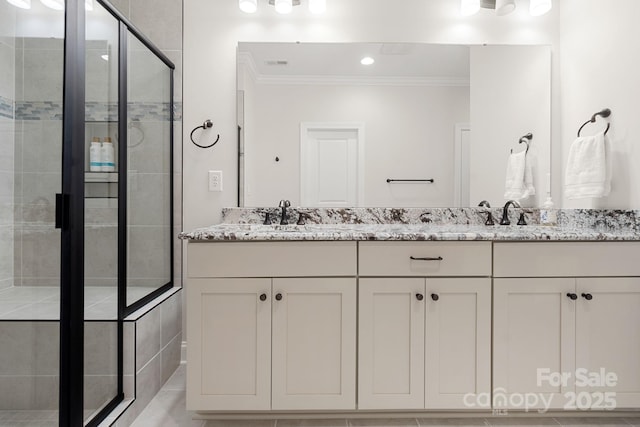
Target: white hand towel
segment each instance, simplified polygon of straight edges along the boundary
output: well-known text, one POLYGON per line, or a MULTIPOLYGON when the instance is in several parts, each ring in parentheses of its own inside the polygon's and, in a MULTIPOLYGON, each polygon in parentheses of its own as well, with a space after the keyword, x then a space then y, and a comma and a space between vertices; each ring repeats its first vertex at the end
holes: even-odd
POLYGON ((508 200, 512 199, 515 200, 519 200, 525 197, 526 191, 525 179, 526 159, 526 152, 522 151, 523 152, 514 153, 510 154, 508 159, 507 166, 505 189, 504 198, 508 200))
POLYGON ((527 151, 523 151, 509 156, 507 167, 506 186, 504 197, 506 199, 520 200, 525 199, 530 196, 535 195, 535 189, 533 181, 533 172, 532 168, 533 160, 533 155, 527 151))
POLYGON ((592 136, 579 137, 571 144, 565 174, 565 195, 568 199, 587 198, 597 198, 607 196, 610 191, 611 170, 608 138, 604 135, 604 131, 592 136))

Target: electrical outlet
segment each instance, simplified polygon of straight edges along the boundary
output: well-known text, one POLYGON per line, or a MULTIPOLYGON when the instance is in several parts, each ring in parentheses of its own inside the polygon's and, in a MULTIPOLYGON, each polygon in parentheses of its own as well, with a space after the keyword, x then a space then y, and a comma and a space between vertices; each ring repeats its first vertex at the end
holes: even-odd
POLYGON ((209 192, 220 192, 223 190, 222 171, 208 171, 209 192))

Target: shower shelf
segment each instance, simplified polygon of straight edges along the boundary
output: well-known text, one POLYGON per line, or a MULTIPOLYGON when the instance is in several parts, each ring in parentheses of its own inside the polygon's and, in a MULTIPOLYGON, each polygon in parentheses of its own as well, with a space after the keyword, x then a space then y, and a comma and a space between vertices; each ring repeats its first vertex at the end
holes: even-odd
POLYGON ((85 172, 85 183, 118 183, 118 172, 85 172))

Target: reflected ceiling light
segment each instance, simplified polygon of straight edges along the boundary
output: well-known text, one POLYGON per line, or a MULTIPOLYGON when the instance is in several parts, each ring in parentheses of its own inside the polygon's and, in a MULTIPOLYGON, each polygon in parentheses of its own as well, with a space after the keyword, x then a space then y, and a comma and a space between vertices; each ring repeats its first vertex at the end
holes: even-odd
POLYGON ((326 0, 309 0, 309 9, 311 13, 316 14, 321 14, 325 12, 326 10, 326 0))
POLYGON ((42 4, 52 9, 57 10, 64 10, 64 0, 40 0, 42 4))
POLYGON ((540 16, 550 11, 552 7, 552 0, 531 0, 530 5, 530 14, 533 16, 540 16))
POLYGON ((512 13, 516 8, 515 0, 496 0, 496 6, 495 4, 496 13, 497 15, 502 16, 512 13))
POLYGON ((464 16, 470 16, 476 13, 480 10, 480 0, 461 0, 461 14, 464 16))
POLYGON ((88 11, 93 11, 94 7, 93 6, 93 0, 85 0, 85 10, 88 11))
POLYGON ((291 13, 293 5, 293 0, 275 0, 274 4, 275 6, 276 11, 281 14, 287 14, 291 13))
POLYGON ((371 57, 366 56, 368 57, 363 57, 360 62, 361 62, 362 65, 371 65, 376 61, 371 57))
POLYGON ((106 61, 109 61, 109 56, 108 54, 104 54, 100 56, 102 57, 101 58, 106 61))
POLYGON ((239 0, 239 6, 240 10, 246 13, 255 13, 257 9, 257 0, 239 0))
POLYGON ((7 0, 7 2, 19 8, 26 9, 30 9, 31 7, 31 0, 7 0))

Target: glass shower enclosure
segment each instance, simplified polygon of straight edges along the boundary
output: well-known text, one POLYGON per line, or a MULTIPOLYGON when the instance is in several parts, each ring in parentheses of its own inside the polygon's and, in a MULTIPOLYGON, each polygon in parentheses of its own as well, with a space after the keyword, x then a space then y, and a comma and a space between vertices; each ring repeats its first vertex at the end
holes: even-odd
POLYGON ((0 422, 31 422, 35 425, 68 426, 97 425, 125 397, 123 391, 122 319, 173 285, 172 220, 173 64, 108 2, 99 0, 0 0, 0 422))

